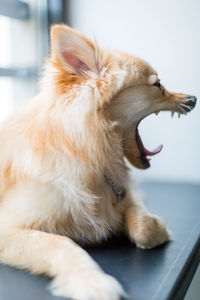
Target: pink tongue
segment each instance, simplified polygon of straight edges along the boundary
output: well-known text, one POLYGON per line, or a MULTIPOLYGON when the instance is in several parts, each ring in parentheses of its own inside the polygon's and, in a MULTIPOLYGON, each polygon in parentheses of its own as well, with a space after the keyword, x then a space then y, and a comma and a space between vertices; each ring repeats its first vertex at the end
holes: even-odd
POLYGON ((143 151, 146 156, 152 156, 159 153, 159 151, 160 153, 163 147, 163 145, 159 145, 156 149, 155 148, 152 152, 148 150, 144 147, 144 145, 142 145, 143 147, 143 151))

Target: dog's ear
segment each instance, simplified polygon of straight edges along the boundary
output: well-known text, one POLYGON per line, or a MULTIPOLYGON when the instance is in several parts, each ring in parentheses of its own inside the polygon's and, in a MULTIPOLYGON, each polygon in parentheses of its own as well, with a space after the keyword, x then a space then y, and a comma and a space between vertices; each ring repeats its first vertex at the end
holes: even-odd
POLYGON ((54 25, 51 30, 51 45, 52 57, 58 59, 64 69, 69 73, 85 77, 91 76, 91 73, 99 75, 102 67, 101 61, 101 55, 98 46, 93 43, 84 36, 78 32, 65 25, 54 25))

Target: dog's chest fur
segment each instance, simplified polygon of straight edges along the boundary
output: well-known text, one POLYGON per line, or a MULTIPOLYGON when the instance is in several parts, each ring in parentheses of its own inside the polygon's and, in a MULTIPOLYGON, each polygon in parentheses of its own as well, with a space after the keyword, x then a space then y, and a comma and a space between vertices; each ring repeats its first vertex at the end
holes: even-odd
POLYGON ((55 192, 57 200, 52 202, 52 210, 53 214, 52 221, 48 223, 48 219, 42 224, 43 230, 66 235, 77 241, 84 242, 95 242, 106 238, 112 234, 119 232, 123 221, 123 215, 126 205, 126 199, 121 200, 116 205, 112 204, 117 201, 117 196, 110 185, 106 182, 103 173, 101 178, 97 177, 95 181, 92 177, 92 187, 90 186, 91 182, 87 184, 87 178, 83 181, 77 179, 73 180, 73 178, 67 178, 64 185, 58 184, 54 181, 53 189, 50 193, 52 196, 55 192))
POLYGON ((47 192, 49 194, 42 198, 48 199, 48 208, 50 214, 45 213, 41 218, 43 221, 40 225, 40 229, 47 231, 66 235, 74 240, 82 242, 95 242, 106 238, 111 234, 119 232, 123 221, 124 213, 126 206, 126 198, 115 205, 112 204, 117 201, 117 196, 110 185, 106 182, 104 175, 109 176, 117 185, 126 187, 128 184, 128 179, 127 168, 123 160, 121 151, 116 147, 115 151, 112 150, 110 154, 108 152, 108 159, 100 171, 95 163, 95 159, 88 164, 82 164, 64 155, 62 159, 61 158, 53 165, 51 170, 40 180, 46 182, 47 192))
MULTIPOLYGON (((77 171, 75 167, 70 166, 68 158, 62 169, 59 164, 58 171, 55 167, 38 178, 40 179, 18 184, 14 186, 7 192, 2 205, 1 215, 6 217, 5 223, 18 225, 39 230, 66 235, 74 240, 81 242, 94 242, 102 240, 115 233, 119 232, 123 219, 123 215, 126 208, 126 199, 121 200, 117 205, 112 204, 117 200, 117 196, 113 191, 111 186, 105 181, 104 174, 96 176, 88 176, 88 166, 85 170, 79 167, 77 171)), ((109 170, 108 174, 117 184, 123 184, 127 179, 126 168, 116 163, 110 167, 108 164, 109 170)))
POLYGON ((65 235, 79 242, 97 242, 108 237, 109 236, 118 232, 122 226, 124 208, 123 207, 125 200, 122 200, 114 206, 112 202, 116 201, 117 196, 106 182, 97 183, 97 189, 99 188, 98 194, 94 194, 84 190, 79 189, 78 191, 80 198, 72 198, 74 193, 70 193, 69 188, 70 183, 68 182, 67 192, 68 198, 54 187, 45 192, 49 193, 48 198, 51 202, 48 208, 49 213, 45 212, 43 216, 40 217, 40 224, 35 224, 36 228, 42 230, 49 232, 52 232, 65 235), (54 200, 52 195, 55 195, 54 200))

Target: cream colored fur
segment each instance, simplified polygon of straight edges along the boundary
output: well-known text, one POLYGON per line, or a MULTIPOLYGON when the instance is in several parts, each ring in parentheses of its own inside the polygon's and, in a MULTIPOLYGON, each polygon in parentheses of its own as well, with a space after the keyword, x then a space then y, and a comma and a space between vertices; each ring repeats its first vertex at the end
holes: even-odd
POLYGON ((144 207, 136 202, 129 183, 128 169, 124 159, 125 155, 136 167, 142 167, 137 146, 130 132, 136 122, 152 112, 163 110, 178 111, 186 99, 186 95, 170 93, 163 88, 162 94, 153 84, 158 80, 157 74, 147 63, 136 57, 119 51, 101 50, 96 43, 93 43, 79 33, 66 26, 57 25, 52 28, 52 46, 50 58, 46 65, 39 95, 24 105, 0 129, 0 193, 1 197, 0 208, 0 262, 38 274, 45 274, 53 278, 52 291, 55 295, 84 300, 118 300, 124 291, 117 281, 104 273, 82 248, 75 243, 92 243, 99 242, 114 234, 124 232, 138 247, 145 248, 154 247, 169 240, 169 235, 164 224, 159 218, 148 213, 144 207), (126 197, 115 206, 111 202, 117 197, 103 177, 106 173, 116 184, 126 187, 126 197))

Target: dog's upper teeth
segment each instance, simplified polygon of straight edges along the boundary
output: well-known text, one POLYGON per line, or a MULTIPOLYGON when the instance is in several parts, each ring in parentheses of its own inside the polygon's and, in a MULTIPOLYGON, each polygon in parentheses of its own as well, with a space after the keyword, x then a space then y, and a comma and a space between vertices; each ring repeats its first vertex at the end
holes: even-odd
POLYGON ((171 116, 173 119, 174 113, 174 111, 171 112, 171 116))

